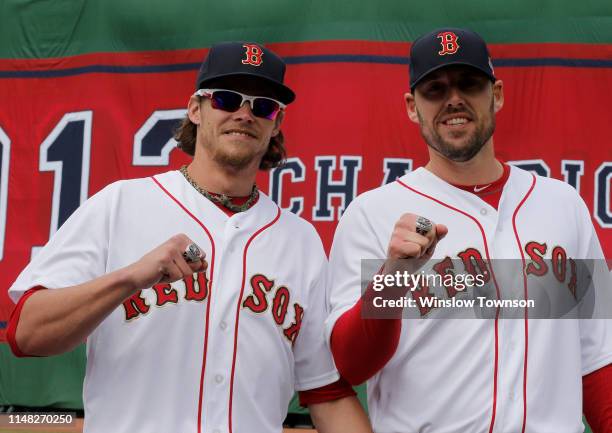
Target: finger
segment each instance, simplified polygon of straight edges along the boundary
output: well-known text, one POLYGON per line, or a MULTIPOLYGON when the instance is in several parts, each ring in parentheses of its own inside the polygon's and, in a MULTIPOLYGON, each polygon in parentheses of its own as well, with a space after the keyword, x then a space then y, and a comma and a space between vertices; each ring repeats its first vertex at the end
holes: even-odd
POLYGON ((199 264, 196 260, 196 262, 189 262, 185 261, 184 257, 180 256, 181 257, 176 257, 173 261, 175 265, 178 269, 180 273, 182 278, 186 276, 191 275, 196 271, 191 267, 196 264, 199 268, 199 264))
POLYGON ((170 281, 171 277, 169 272, 165 266, 161 265, 160 265, 158 269, 159 277, 157 281, 157 283, 166 282, 170 281))
POLYGON ((418 245, 424 249, 428 248, 431 244, 434 238, 429 238, 425 236, 419 234, 415 232, 406 232, 401 235, 401 238, 404 243, 414 243, 418 245))
POLYGON ((435 224, 435 229, 437 240, 438 241, 442 240, 448 233, 448 227, 443 224, 435 224))
POLYGON ((204 272, 208 268, 208 264, 206 260, 202 259, 200 259, 194 262, 189 262, 188 265, 193 273, 198 272, 204 272))
POLYGON ((183 273, 179 267, 177 265, 175 261, 172 261, 163 266, 167 272, 167 278, 163 281, 169 283, 177 281, 183 278, 183 273))
MULTIPOLYGON (((391 241, 389 247, 389 252, 388 257, 394 259, 409 258, 413 258, 420 257, 423 253, 425 246, 421 239, 421 243, 413 241, 409 239, 403 239, 399 237, 394 237, 391 241)), ((414 233, 411 234, 415 237, 420 236, 414 233)))
POLYGON ((201 260, 201 262, 200 267, 195 271, 200 273, 205 272, 208 268, 208 262, 205 260, 201 260))

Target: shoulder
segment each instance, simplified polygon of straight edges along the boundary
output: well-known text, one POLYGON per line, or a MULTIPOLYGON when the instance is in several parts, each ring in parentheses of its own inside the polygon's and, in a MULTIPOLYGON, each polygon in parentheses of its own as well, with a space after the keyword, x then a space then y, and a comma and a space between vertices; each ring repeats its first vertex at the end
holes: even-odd
MULTIPOLYGON (((391 182, 359 194, 350 204, 342 216, 341 221, 346 218, 352 218, 358 214, 365 214, 374 217, 375 215, 386 216, 394 215, 402 211, 403 207, 401 204, 407 202, 406 196, 412 196, 416 195, 414 190, 409 189, 411 185, 417 186, 423 183, 421 169, 417 169, 391 182)), ((414 200, 415 196, 410 199, 414 200)))
POLYGON ((562 199, 564 203, 571 202, 582 203, 583 201, 578 192, 570 185, 566 182, 553 178, 538 175, 520 168, 512 166, 511 176, 510 180, 514 183, 521 183, 534 184, 534 193, 553 201, 562 199))
POLYGON ((315 239, 319 239, 318 233, 312 224, 303 218, 287 210, 280 208, 269 196, 264 193, 260 193, 260 197, 259 199, 264 207, 266 213, 274 214, 278 214, 278 224, 275 225, 280 229, 289 232, 291 236, 302 237, 306 237, 315 239))
POLYGON ((178 171, 174 170, 148 177, 119 180, 109 184, 92 197, 100 195, 104 197, 118 197, 120 196, 135 197, 141 201, 151 197, 151 191, 155 190, 160 191, 171 187, 172 185, 180 183, 181 177, 178 171))

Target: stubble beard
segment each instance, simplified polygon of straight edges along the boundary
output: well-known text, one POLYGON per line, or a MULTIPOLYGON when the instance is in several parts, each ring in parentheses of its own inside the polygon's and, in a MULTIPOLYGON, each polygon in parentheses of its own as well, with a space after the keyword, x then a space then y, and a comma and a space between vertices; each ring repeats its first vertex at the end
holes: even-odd
POLYGON ((435 150, 449 160, 456 162, 465 162, 470 160, 476 156, 493 135, 496 126, 493 102, 492 100, 490 110, 490 121, 477 126, 476 130, 468 137, 466 143, 458 147, 447 141, 437 132, 435 128, 425 128, 423 119, 419 111, 417 110, 421 135, 429 147, 435 150))
POLYGON ((248 145, 244 145, 233 143, 220 143, 216 141, 213 143, 209 141, 208 137, 202 137, 206 151, 211 159, 219 166, 235 171, 241 171, 256 163, 257 167, 258 166, 266 150, 261 151, 257 151, 248 145))
POLYGON ((253 163, 255 159, 261 159, 261 155, 258 155, 253 152, 241 151, 243 152, 231 152, 224 149, 219 149, 213 153, 212 157, 215 162, 221 166, 229 168, 235 171, 240 171, 246 168, 253 163))

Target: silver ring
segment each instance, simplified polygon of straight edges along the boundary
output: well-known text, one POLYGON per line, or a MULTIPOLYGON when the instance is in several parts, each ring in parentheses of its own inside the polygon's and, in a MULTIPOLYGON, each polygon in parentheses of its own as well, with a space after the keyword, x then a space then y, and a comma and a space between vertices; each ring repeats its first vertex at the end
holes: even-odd
POLYGON ((190 243, 182 254, 187 263, 190 263, 198 261, 202 258, 202 253, 199 247, 194 243, 190 243))
POLYGON ((420 216, 418 216, 416 220, 416 232, 421 235, 425 236, 432 230, 433 226, 432 222, 428 219, 424 217, 420 216))

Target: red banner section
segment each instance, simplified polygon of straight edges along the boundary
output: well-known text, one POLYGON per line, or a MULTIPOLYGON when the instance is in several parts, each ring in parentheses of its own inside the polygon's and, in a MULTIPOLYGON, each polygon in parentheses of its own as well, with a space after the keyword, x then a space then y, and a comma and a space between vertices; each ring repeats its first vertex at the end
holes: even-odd
MULTIPOLYGON (((177 120, 182 118, 204 50, 133 54, 105 54, 39 61, 0 61, 0 143, 1 147, 0 218, 0 335, 12 307, 5 292, 30 259, 79 204, 109 183, 119 179, 145 176, 176 168, 190 159, 175 147, 170 134, 177 120)), ((340 213, 357 194, 378 186, 426 162, 427 152, 416 125, 407 120, 402 95, 408 90, 407 44, 358 42, 320 42, 273 45, 289 62, 287 81, 297 94, 297 101, 288 108, 284 128, 290 159, 284 168, 260 174, 257 184, 283 207, 289 208, 315 224, 328 249, 340 213)), ((576 187, 587 203, 607 257, 612 256, 612 149, 608 129, 612 112, 607 101, 612 100, 612 51, 610 47, 546 45, 526 46, 493 46, 497 76, 504 81, 506 103, 496 120, 495 147, 501 159, 565 181, 576 187)))

